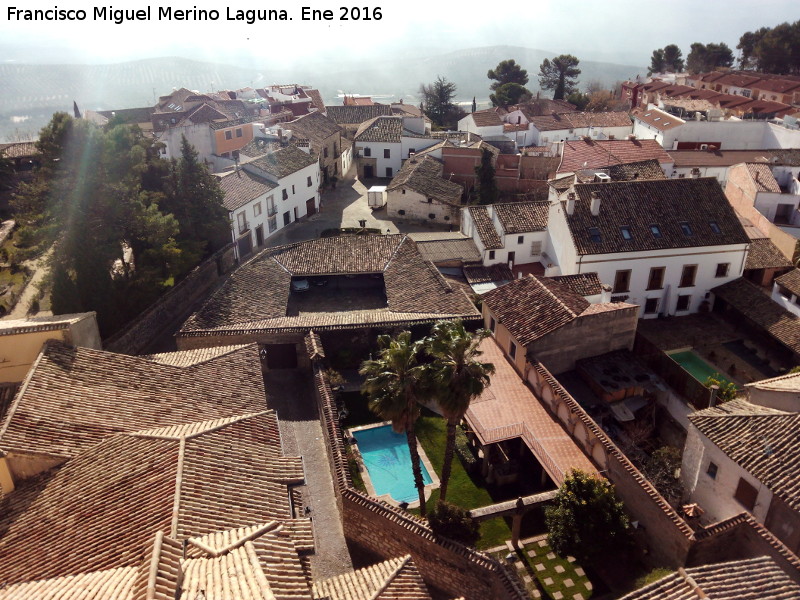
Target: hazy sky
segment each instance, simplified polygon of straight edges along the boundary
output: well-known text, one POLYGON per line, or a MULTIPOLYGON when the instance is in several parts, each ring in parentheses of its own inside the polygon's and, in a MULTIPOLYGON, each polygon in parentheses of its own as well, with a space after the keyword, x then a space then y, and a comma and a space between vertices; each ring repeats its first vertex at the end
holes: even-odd
POLYGON ((0 20, 0 61, 111 62, 157 56, 176 56, 228 62, 237 56, 281 57, 290 62, 309 57, 326 61, 342 54, 357 56, 368 62, 377 48, 392 48, 397 61, 406 53, 419 54, 488 45, 512 45, 575 54, 584 60, 598 60, 645 66, 653 49, 676 42, 687 55, 691 42, 727 42, 733 50, 743 32, 797 18, 797 0, 740 0, 700 2, 696 0, 676 0, 656 3, 645 0, 587 0, 515 2, 403 0, 361 0, 358 5, 382 9, 381 21, 340 21, 340 3, 323 0, 276 0, 272 2, 210 2, 205 0, 170 5, 176 9, 217 9, 221 16, 216 22, 158 21, 158 4, 151 4, 151 20, 118 24, 92 20, 92 7, 110 6, 116 9, 134 9, 148 6, 147 2, 104 3, 68 0, 47 3, 37 0, 6 0, 0 20), (9 19, 9 6, 30 9, 83 9, 88 12, 85 22, 32 22, 9 19), (238 9, 285 9, 294 20, 287 22, 262 22, 251 25, 225 19, 228 6, 233 14, 238 9), (332 8, 335 20, 324 22, 302 22, 302 5, 321 10, 332 8))

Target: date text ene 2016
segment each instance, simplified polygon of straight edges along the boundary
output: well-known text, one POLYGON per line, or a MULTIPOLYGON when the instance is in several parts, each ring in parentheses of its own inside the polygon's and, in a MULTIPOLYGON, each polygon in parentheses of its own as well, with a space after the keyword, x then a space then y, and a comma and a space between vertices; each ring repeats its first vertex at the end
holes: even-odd
MULTIPOLYGON (((338 19, 343 21, 352 20, 359 20, 363 21, 378 20, 382 20, 382 12, 381 7, 339 7, 337 10, 339 14, 338 19)), ((329 9, 322 10, 309 7, 302 7, 301 12, 301 19, 305 21, 329 21, 336 20, 335 10, 329 9)))

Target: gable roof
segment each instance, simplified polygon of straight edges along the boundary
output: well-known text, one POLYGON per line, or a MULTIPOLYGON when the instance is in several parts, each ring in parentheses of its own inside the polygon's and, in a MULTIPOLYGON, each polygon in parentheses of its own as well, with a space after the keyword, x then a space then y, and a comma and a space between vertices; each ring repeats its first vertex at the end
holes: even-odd
POLYGON ((576 197, 573 215, 564 213, 578 255, 599 254, 739 244, 747 244, 749 239, 715 177, 694 179, 648 180, 604 183, 578 184, 574 186, 576 197), (600 205, 598 217, 591 214, 592 193, 599 195, 600 205), (625 239, 620 231, 624 226, 629 228, 631 239, 625 239), (593 241, 591 228, 596 228, 601 241, 593 241), (651 231, 651 225, 657 225, 661 235, 657 238, 651 231), (683 234, 682 222, 688 224, 690 235, 683 234), (713 233, 711 222, 718 224, 720 234, 713 233))
POLYGON ((315 599, 340 600, 430 600, 430 596, 418 570, 410 555, 387 560, 368 567, 315 583, 312 592, 315 599))
POLYGON ((114 433, 152 427, 174 425, 200 418, 212 419, 263 409, 265 394, 256 345, 235 347, 204 362, 181 367, 157 363, 143 358, 85 348, 74 348, 51 340, 44 347, 25 380, 0 429, 0 448, 16 452, 48 456, 63 460, 74 456, 114 433), (237 389, 233 396, 229 389, 237 389))
POLYGON ((341 132, 341 128, 332 120, 319 111, 316 111, 282 125, 286 129, 291 131, 297 136, 309 139, 314 145, 321 146, 330 137, 341 132))
POLYGON ((641 109, 637 108, 632 111, 631 115, 635 118, 660 131, 665 131, 681 125, 685 124, 685 121, 675 116, 656 108, 641 109))
POLYGON ((293 145, 289 145, 262 156, 247 164, 253 166, 279 179, 301 170, 318 162, 317 158, 293 145))
POLYGON ((716 149, 712 150, 672 150, 668 153, 674 161, 675 167, 729 166, 745 162, 767 162, 772 154, 772 151, 766 150, 731 150, 716 149))
POLYGON ((96 312, 87 312, 85 313, 79 313, 45 316, 30 316, 23 319, 18 319, 0 320, 0 336, 7 335, 14 335, 45 331, 50 331, 68 329, 73 325, 85 319, 94 318, 96 312))
POLYGON ((408 158, 387 187, 387 192, 403 188, 407 188, 440 202, 452 205, 461 206, 462 186, 442 178, 443 163, 430 156, 424 156, 420 158, 408 158))
POLYGON ((713 564, 679 570, 655 582, 623 596, 620 600, 692 600, 700 598, 709 598, 715 600, 790 600, 800 596, 800 586, 787 575, 774 560, 766 556, 713 564))
POLYGON ((486 250, 491 250, 498 249, 503 247, 502 241, 493 224, 488 207, 484 206, 469 206, 468 209, 471 216, 480 240, 486 250))
POLYGON ((800 269, 795 268, 783 275, 775 279, 775 282, 796 296, 800 297, 800 269))
POLYGON ((403 118, 398 116, 379 116, 363 123, 359 127, 354 138, 355 142, 371 142, 400 143, 403 132, 403 118))
POLYGON ((361 105, 333 106, 325 106, 326 115, 338 125, 349 125, 360 124, 380 116, 388 116, 392 115, 392 109, 391 105, 377 104, 365 106, 361 105))
POLYGON ((746 163, 745 165, 749 176, 754 183, 757 192, 781 193, 781 189, 771 171, 769 165, 762 163, 746 163))
POLYGON ((498 113, 496 108, 491 108, 474 112, 470 115, 477 127, 500 126, 504 124, 498 113))
POLYGON ((650 159, 640 161, 609 166, 604 169, 613 181, 627 181, 643 179, 666 179, 664 172, 658 160, 654 159, 650 159))
POLYGON ((783 411, 752 404, 743 400, 737 400, 690 414, 688 419, 698 430, 729 457, 771 490, 773 494, 781 498, 794 510, 800 509, 800 471, 796 468, 800 457, 800 444, 796 433, 800 427, 800 414, 783 411))
POLYGON ((756 238, 750 240, 750 246, 746 260, 745 269, 790 268, 792 264, 774 243, 768 238, 756 238))
POLYGON ((567 140, 564 144, 561 162, 558 168, 558 173, 574 172, 584 169, 595 169, 628 163, 633 163, 651 159, 657 160, 661 163, 673 163, 672 157, 661 146, 657 141, 650 139, 634 139, 632 140, 567 140))
POLYGON ((537 339, 575 319, 591 304, 567 286, 554 280, 535 276, 529 276, 514 281, 485 293, 482 297, 483 302, 521 345, 526 346, 537 339))
POLYGON ((584 297, 598 295, 602 293, 602 286, 597 272, 589 272, 579 274, 556 276, 552 277, 552 279, 568 287, 574 292, 584 297))
POLYGON ((234 211, 246 204, 276 188, 276 184, 264 178, 258 176, 243 169, 237 169, 237 170, 226 174, 220 178, 220 188, 223 193, 223 204, 227 210, 234 211))
POLYGON ((179 336, 210 335, 214 332, 225 334, 242 331, 298 331, 353 328, 403 322, 425 322, 450 317, 474 318, 478 316, 477 310, 464 293, 450 286, 433 265, 422 258, 414 241, 403 235, 358 235, 323 238, 267 249, 251 261, 235 270, 229 278, 182 327, 179 336), (290 298, 290 285, 292 277, 351 275, 357 274, 382 275, 387 304, 386 308, 366 310, 347 310, 289 315, 287 309, 290 298))
POLYGON ((627 112, 611 111, 613 112, 578 112, 556 113, 550 115, 530 117, 530 121, 538 131, 552 131, 594 127, 629 127, 633 124, 627 112))
MULTIPOLYGON (((287 485, 303 481, 302 460, 282 456, 277 418, 270 410, 189 428, 189 435, 180 430, 171 435, 155 435, 145 432, 113 435, 38 480, 23 483, 16 491, 0 500, 0 532, 0 567, 6 584, 142 565, 145 550, 156 532, 181 540, 225 529, 276 520, 290 523, 287 485)), ((306 531, 299 539, 309 536, 308 520, 301 520, 306 531)))
POLYGON ((549 213, 549 202, 545 201, 535 202, 501 203, 491 205, 505 234, 514 234, 538 231, 543 231, 547 228, 549 213))

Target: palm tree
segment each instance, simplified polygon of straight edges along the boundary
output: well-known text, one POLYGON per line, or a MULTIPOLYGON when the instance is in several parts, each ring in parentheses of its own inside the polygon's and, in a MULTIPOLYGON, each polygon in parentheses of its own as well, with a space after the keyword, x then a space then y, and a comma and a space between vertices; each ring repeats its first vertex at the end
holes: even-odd
POLYGON ((380 350, 377 358, 363 361, 358 372, 366 377, 361 389, 369 398, 369 409, 383 419, 391 421, 393 430, 398 433, 405 432, 409 449, 415 485, 419 493, 420 513, 425 518, 426 512, 423 480, 415 432, 415 423, 420 414, 420 407, 418 402, 421 368, 417 360, 421 347, 421 342, 411 342, 411 333, 403 330, 393 338, 387 334, 377 337, 380 350))
POLYGON ((467 331, 461 321, 439 321, 434 326, 430 335, 425 341, 426 351, 433 360, 426 368, 426 376, 430 381, 439 407, 447 422, 446 446, 440 481, 440 501, 445 502, 455 446, 456 427, 468 410, 471 400, 479 396, 489 384, 490 377, 495 371, 494 364, 478 361, 483 352, 479 349, 479 343, 491 333, 483 328, 474 334, 467 331))

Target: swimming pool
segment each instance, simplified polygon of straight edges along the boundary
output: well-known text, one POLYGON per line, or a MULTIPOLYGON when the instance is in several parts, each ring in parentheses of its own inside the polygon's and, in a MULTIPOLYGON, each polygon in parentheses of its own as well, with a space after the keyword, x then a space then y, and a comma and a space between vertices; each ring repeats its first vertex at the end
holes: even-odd
MULTIPOLYGON (((419 498, 414 482, 410 456, 406 435, 394 433, 389 424, 365 429, 353 430, 352 434, 356 439, 360 453, 377 496, 388 494, 397 502, 413 502, 419 498)), ((423 461, 420 461, 424 485, 432 484, 432 479, 423 461)))
POLYGON ((718 374, 724 383, 731 381, 719 372, 721 371, 708 363, 695 352, 691 350, 668 354, 669 356, 679 364, 695 378, 701 383, 705 385, 707 380, 711 375, 718 374))

